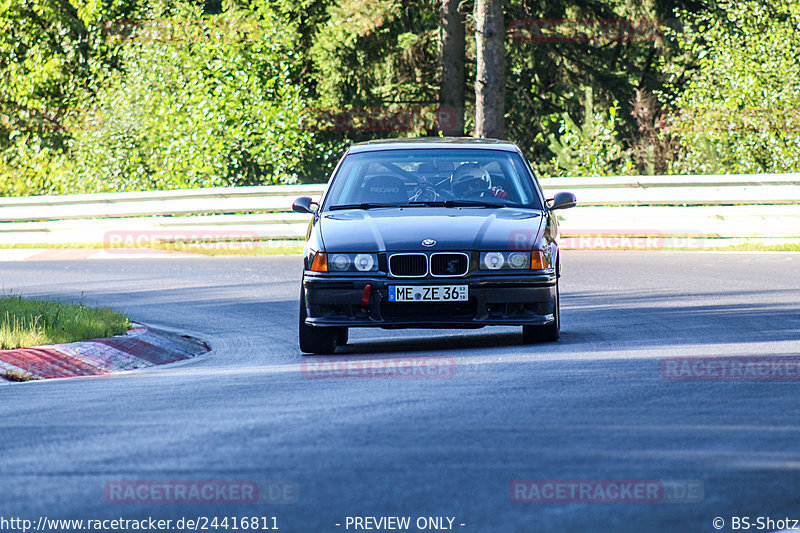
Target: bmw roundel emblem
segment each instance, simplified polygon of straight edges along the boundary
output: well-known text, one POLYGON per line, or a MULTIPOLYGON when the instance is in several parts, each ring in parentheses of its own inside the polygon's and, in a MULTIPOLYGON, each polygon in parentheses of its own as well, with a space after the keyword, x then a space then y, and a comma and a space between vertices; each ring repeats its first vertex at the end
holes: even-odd
POLYGON ((432 239, 425 239, 420 243, 424 246, 427 247, 431 247, 435 245, 436 243, 436 241, 432 239))

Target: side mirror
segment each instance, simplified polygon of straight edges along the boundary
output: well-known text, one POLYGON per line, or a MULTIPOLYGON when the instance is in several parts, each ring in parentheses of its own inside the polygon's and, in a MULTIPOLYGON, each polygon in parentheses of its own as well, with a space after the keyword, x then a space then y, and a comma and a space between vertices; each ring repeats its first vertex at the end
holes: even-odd
POLYGON ((309 197, 299 197, 294 201, 292 205, 292 209, 294 212, 306 214, 315 214, 316 210, 311 207, 315 202, 309 197))
POLYGON ((571 208, 577 205, 577 201, 576 197, 573 193, 567 192, 558 192, 555 196, 549 209, 551 211, 559 209, 564 209, 571 208))

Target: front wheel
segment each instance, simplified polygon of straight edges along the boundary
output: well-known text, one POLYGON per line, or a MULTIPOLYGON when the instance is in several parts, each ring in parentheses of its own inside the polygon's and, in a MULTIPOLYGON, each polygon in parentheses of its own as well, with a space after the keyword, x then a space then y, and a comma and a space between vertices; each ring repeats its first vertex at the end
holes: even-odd
MULTIPOLYGON (((307 316, 305 302, 304 292, 301 288, 300 308, 299 315, 299 340, 300 350, 307 354, 317 354, 321 355, 334 353, 337 344, 337 340, 343 336, 339 328, 309 326, 305 322, 307 316)), ((346 343, 346 333, 343 341, 346 343)))
POLYGON ((554 316, 554 321, 545 325, 541 325, 523 326, 523 343, 527 344, 549 342, 557 341, 560 335, 560 299, 558 281, 556 281, 555 291, 554 316))

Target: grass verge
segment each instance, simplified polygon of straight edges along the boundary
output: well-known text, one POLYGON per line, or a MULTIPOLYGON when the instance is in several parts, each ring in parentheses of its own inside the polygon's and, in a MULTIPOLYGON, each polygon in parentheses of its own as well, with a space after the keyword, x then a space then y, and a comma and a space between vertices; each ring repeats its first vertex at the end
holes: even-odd
POLYGON ((46 344, 66 343, 96 338, 102 338, 124 333, 129 328, 129 322, 127 317, 108 308, 94 309, 83 305, 30 299, 25 299, 20 296, 8 296, 0 298, 0 349, 9 349, 36 346, 46 344))
POLYGON ((713 251, 769 251, 792 252, 796 252, 800 251, 800 243, 795 243, 775 244, 771 245, 754 243, 745 243, 737 245, 732 245, 725 247, 710 247, 704 248, 704 250, 713 251))

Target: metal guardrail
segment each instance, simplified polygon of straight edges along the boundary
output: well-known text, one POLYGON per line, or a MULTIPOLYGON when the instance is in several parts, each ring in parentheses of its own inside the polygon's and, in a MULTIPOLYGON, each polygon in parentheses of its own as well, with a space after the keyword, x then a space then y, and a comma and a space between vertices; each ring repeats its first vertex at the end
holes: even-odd
MULTIPOLYGON (((40 196, 0 198, 0 244, 132 242, 138 239, 185 240, 249 240, 296 241, 305 237, 308 216, 290 212, 291 203, 298 196, 320 197, 326 185, 267 186, 53 196, 40 196)), ((594 236, 639 236, 699 239, 779 239, 800 240, 800 174, 764 174, 760 175, 635 176, 545 179, 540 182, 548 197, 561 190, 573 191, 578 198, 578 207, 560 212, 562 234, 567 237, 594 236)))

